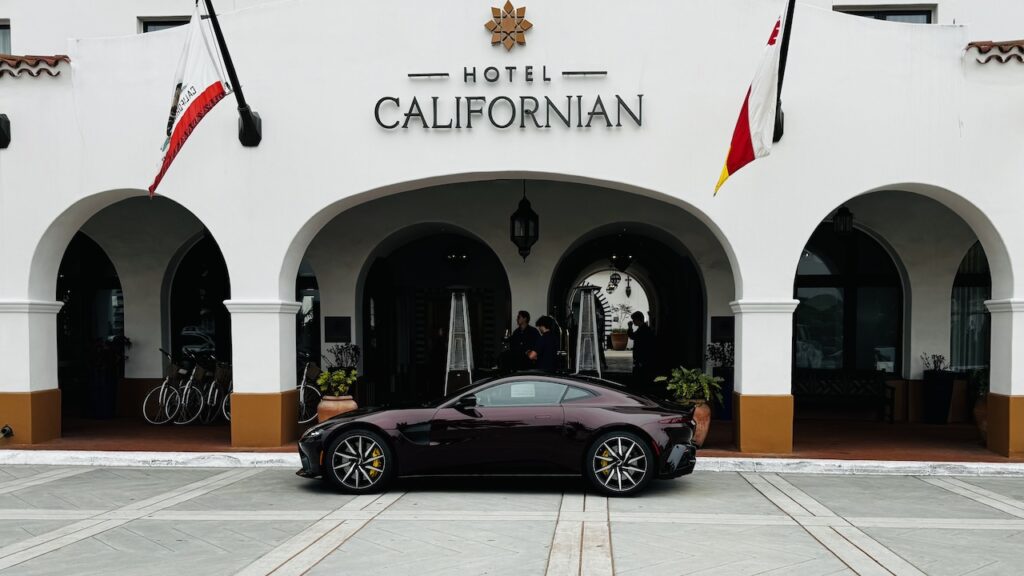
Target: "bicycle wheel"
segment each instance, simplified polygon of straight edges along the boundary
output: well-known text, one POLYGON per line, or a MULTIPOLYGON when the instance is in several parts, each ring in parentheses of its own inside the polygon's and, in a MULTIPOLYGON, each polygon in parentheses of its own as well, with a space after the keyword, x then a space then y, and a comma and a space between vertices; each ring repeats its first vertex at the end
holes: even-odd
POLYGON ((221 411, 226 421, 230 422, 231 420, 230 401, 231 397, 230 386, 229 389, 229 393, 225 394, 221 408, 221 411))
POLYGON ((174 423, 183 425, 193 423, 200 415, 203 409, 203 397, 199 389, 193 386, 187 386, 182 392, 180 405, 174 423))
POLYGON ((155 388, 148 393, 144 399, 142 408, 144 417, 147 422, 156 425, 165 424, 174 418, 179 408, 179 396, 177 390, 170 386, 162 385, 159 387, 155 388))
POLYGON ((210 424, 214 422, 220 414, 221 402, 220 389, 215 383, 210 385, 210 388, 206 395, 206 399, 204 403, 200 420, 204 424, 210 424))
POLYGON ((303 424, 313 421, 317 416, 317 408, 321 398, 321 394, 319 390, 310 385, 302 384, 299 388, 298 422, 303 424))

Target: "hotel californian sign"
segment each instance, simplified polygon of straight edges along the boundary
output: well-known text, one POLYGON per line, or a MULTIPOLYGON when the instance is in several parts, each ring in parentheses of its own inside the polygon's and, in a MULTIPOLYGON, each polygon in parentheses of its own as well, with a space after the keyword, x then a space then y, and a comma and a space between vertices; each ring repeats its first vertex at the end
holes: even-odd
MULTIPOLYGON (((388 130, 416 128, 428 130, 468 130, 484 124, 499 129, 521 128, 548 129, 561 126, 566 128, 587 129, 594 127, 617 128, 626 125, 643 126, 643 93, 625 97, 619 94, 603 97, 599 95, 588 96, 570 93, 563 96, 502 95, 489 97, 481 95, 460 95, 444 98, 437 96, 404 98, 390 95, 379 98, 374 106, 374 118, 379 126, 388 130)), ((464 66, 461 73, 463 83, 468 86, 494 85, 499 84, 537 86, 549 85, 552 81, 548 65, 489 66, 479 69, 475 66, 464 66)), ((492 18, 484 25, 491 34, 491 44, 504 46, 509 52, 515 45, 526 45, 525 32, 534 26, 525 19, 525 7, 515 8, 507 1, 503 9, 492 8, 492 18)), ((562 78, 568 80, 584 77, 607 77, 607 70, 567 70, 559 72, 562 78)), ((448 72, 408 73, 410 79, 449 79, 448 72)))

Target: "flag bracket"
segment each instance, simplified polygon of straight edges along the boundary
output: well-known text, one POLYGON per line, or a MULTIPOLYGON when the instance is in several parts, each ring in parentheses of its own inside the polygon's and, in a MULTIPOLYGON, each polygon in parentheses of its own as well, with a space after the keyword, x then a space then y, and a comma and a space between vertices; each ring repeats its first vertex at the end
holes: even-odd
POLYGON ((205 0, 205 2, 215 36, 222 55, 231 86, 237 102, 239 115, 239 142, 246 147, 255 147, 259 145, 262 139, 262 122, 260 116, 250 108, 246 101, 239 81, 216 14, 211 0, 205 0))
POLYGON ((6 114, 0 114, 0 149, 6 149, 10 145, 11 139, 11 131, 10 120, 6 114))
POLYGON ((777 143, 780 142, 784 134, 784 111, 783 111, 781 99, 779 99, 776 110, 774 130, 773 135, 773 143, 777 143))

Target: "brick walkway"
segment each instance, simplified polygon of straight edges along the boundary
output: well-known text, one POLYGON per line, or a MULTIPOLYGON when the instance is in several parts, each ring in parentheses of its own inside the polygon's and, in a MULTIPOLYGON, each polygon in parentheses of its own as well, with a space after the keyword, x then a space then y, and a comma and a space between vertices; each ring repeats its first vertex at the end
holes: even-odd
POLYGON ((681 480, 656 482, 650 491, 637 498, 609 499, 585 492, 580 482, 560 479, 500 480, 478 479, 401 481, 391 493, 378 496, 344 497, 280 469, 206 469, 47 467, 9 466, 0 471, 0 575, 83 574, 344 574, 348 575, 517 574, 787 574, 1015 574, 1024 563, 1024 478, 975 477, 843 476, 816 474, 699 473, 681 480))

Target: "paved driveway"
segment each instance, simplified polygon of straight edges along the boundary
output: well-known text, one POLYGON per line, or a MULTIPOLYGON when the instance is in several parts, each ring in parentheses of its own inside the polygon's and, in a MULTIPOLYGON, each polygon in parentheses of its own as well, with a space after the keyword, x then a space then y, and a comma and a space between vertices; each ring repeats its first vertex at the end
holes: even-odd
POLYGON ((133 574, 188 576, 219 574, 471 575, 478 574, 667 574, 868 574, 1024 574, 1024 478, 876 476, 701 472, 678 481, 658 482, 641 497, 614 500, 587 493, 580 482, 561 479, 476 479, 403 481, 385 496, 343 497, 281 469, 104 468, 8 466, 0 470, 0 575, 133 574))

